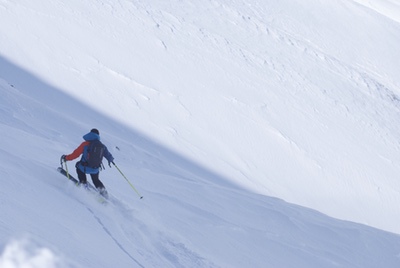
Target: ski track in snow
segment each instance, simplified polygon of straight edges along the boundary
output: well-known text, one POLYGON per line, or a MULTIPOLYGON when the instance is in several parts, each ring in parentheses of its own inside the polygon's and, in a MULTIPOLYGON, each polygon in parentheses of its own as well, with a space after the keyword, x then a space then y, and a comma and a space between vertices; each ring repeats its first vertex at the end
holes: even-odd
POLYGON ((91 209, 87 207, 88 210, 102 227, 105 233, 107 233, 110 237, 121 250, 122 251, 135 263, 140 267, 146 267, 139 262, 125 249, 123 245, 121 245, 118 239, 114 238, 113 234, 108 229, 102 222, 100 218, 96 216, 96 215, 91 209))

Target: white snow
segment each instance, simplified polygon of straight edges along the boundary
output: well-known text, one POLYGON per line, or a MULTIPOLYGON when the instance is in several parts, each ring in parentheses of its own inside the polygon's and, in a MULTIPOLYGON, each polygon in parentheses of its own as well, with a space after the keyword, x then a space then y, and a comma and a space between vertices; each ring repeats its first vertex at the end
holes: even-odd
POLYGON ((31 268, 54 267, 61 267, 66 265, 55 256, 53 252, 46 248, 38 248, 34 245, 28 245, 30 244, 29 240, 24 240, 22 241, 12 241, 4 250, 3 254, 0 258, 0 267, 7 268, 15 268, 22 267, 31 268))
MULTIPOLYGON (((0 267, 317 267, 400 267, 400 145, 398 141, 400 134, 400 6, 394 0, 337 0, 333 1, 301 0, 196 1, 126 0, 64 1, 0 0, 0 267), (115 167, 106 169, 99 175, 114 200, 103 206, 91 195, 76 187, 57 172, 60 156, 72 152, 82 141, 81 137, 94 127, 99 128, 102 140, 114 156, 117 165, 139 193, 135 192, 115 167)), ((75 176, 74 162, 68 162, 69 171, 75 176)))
POLYGON ((354 0, 354 1, 367 7, 368 8, 373 10, 387 17, 400 23, 400 4, 398 1, 394 0, 354 0))

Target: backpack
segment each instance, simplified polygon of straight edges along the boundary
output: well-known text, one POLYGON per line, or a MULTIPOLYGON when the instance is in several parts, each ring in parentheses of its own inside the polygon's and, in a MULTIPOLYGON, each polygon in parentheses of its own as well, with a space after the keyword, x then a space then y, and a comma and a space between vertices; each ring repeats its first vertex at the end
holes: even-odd
POLYGON ((99 140, 93 140, 95 141, 90 141, 90 143, 87 152, 86 158, 87 166, 91 168, 98 168, 101 166, 104 153, 105 147, 99 140))

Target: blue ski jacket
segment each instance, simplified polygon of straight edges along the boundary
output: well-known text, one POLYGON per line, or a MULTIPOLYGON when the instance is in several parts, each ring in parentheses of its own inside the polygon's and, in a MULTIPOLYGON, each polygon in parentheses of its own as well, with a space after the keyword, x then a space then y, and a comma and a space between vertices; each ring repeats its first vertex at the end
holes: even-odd
MULTIPOLYGON (((100 136, 98 134, 91 132, 88 133, 83 136, 84 142, 83 142, 70 154, 65 156, 65 158, 68 162, 75 159, 82 155, 81 159, 77 164, 77 168, 78 168, 83 172, 87 174, 94 174, 99 173, 99 168, 93 168, 86 166, 85 166, 81 163, 85 163, 87 158, 88 149, 90 142, 91 141, 96 140, 100 140, 100 136)), ((112 155, 108 150, 106 146, 104 145, 105 150, 104 151, 104 156, 108 161, 109 163, 113 162, 114 159, 112 155)))

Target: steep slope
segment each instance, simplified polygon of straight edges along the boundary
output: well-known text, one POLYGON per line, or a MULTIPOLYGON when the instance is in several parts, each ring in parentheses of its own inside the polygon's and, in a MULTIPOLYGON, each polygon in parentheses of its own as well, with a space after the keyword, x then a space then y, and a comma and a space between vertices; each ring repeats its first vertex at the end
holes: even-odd
POLYGON ((304 207, 312 208, 335 217, 398 233, 400 190, 399 173, 399 93, 398 50, 400 26, 397 22, 352 1, 219 1, 188 2, 101 0, 86 2, 72 0, 67 4, 57 1, 23 1, 0 2, 0 101, 1 144, 0 154, 1 190, 1 245, 5 250, 1 261, 10 261, 9 250, 19 245, 8 241, 27 238, 27 255, 42 247, 50 250, 47 261, 70 267, 161 267, 278 267, 397 267, 399 263, 399 236, 359 224, 336 220, 304 207), (81 141, 80 137, 93 127, 99 128, 116 161, 145 197, 142 202, 115 169, 106 169, 101 176, 116 200, 110 206, 102 207, 89 195, 73 186, 55 172, 60 155, 72 151, 81 141))
MULTIPOLYGON (((180 156, 106 117, 100 115, 76 100, 70 98, 39 80, 34 82, 46 92, 54 91, 52 98, 33 98, 25 94, 32 89, 23 90, 13 87, 5 80, 0 80, 0 92, 3 97, 0 103, 2 147, 0 170, 2 174, 1 202, 2 206, 1 239, 4 249, 0 264, 5 267, 68 267, 275 267, 397 267, 399 263, 400 236, 357 224, 336 220, 314 211, 287 203, 281 200, 248 192, 233 185, 225 179, 180 156), (80 140, 71 136, 86 131, 81 127, 89 123, 82 119, 72 119, 56 108, 59 103, 83 112, 97 124, 104 126, 101 133, 119 163, 146 198, 141 200, 114 169, 105 169, 101 175, 112 196, 112 201, 106 206, 97 202, 93 196, 76 187, 55 171, 59 154, 73 148, 72 140, 80 140)), ((15 74, 27 78, 25 72, 21 71, 15 74)))
MULTIPOLYGON (((227 177, 233 182, 261 194, 274 196, 321 211, 333 216, 363 223, 398 233, 400 210, 392 206, 400 202, 400 183, 396 176, 399 172, 399 109, 398 50, 400 26, 394 21, 351 1, 320 2, 316 0, 268 2, 254 0, 250 2, 210 1, 199 3, 152 1, 98 1, 90 3, 71 2, 67 5, 51 1, 39 6, 33 1, 3 2, 1 12, 1 53, 8 59, 103 113, 137 130, 177 152, 227 177)), ((21 86, 24 82, 11 75, 7 80, 21 86)))

